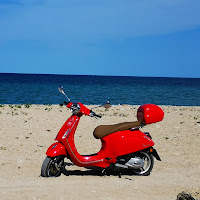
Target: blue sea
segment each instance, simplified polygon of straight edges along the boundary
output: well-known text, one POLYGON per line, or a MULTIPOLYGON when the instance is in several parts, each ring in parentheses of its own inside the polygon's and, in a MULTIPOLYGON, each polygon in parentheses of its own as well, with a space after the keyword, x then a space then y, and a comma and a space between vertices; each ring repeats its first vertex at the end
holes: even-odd
POLYGON ((58 90, 58 86, 62 85, 66 93, 71 99, 72 102, 81 102, 85 104, 101 104, 109 100, 111 104, 117 105, 118 104, 124 104, 137 105, 151 103, 161 105, 193 106, 200 106, 200 78, 174 78, 142 77, 120 76, 108 76, 74 75, 55 75, 33 74, 12 74, 0 73, 0 104, 61 104, 66 98, 58 90))

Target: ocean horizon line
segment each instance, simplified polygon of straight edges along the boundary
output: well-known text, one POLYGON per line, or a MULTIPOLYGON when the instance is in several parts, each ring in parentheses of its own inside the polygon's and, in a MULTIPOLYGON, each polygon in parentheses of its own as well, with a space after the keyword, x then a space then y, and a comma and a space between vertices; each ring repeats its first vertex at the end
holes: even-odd
POLYGON ((57 74, 51 73, 53 74, 49 73, 23 73, 7 72, 0 72, 0 74, 2 74, 9 75, 9 74, 13 75, 17 74, 15 75, 43 75, 64 76, 83 76, 87 77, 85 76, 100 77, 124 77, 122 78, 126 77, 141 78, 160 78, 177 79, 200 79, 200 77, 175 77, 159 76, 139 76, 117 75, 95 75, 79 74, 57 74))

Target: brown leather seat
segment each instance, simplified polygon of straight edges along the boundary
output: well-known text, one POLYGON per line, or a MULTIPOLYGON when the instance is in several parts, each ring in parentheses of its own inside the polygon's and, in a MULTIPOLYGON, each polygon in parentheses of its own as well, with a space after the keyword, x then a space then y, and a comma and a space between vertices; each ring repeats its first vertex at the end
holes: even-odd
POLYGON ((111 125, 101 125, 95 128, 94 132, 93 133, 94 137, 97 139, 103 138, 105 136, 115 132, 124 130, 128 130, 135 127, 139 127, 141 124, 142 123, 137 121, 135 122, 127 122, 111 125))

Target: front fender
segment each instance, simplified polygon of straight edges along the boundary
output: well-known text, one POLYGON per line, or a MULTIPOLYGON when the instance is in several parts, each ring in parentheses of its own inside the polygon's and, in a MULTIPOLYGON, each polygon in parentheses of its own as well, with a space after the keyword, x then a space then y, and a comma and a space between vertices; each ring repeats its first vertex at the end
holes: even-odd
POLYGON ((62 144, 58 142, 54 143, 50 146, 46 152, 46 155, 50 157, 54 157, 62 155, 67 156, 67 152, 66 149, 63 144, 62 144))

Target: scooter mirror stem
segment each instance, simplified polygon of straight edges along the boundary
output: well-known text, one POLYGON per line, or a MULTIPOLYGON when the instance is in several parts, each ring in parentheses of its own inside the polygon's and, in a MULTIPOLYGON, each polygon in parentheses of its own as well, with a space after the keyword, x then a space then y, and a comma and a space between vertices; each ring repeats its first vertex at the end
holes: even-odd
POLYGON ((64 91, 63 86, 59 86, 58 88, 59 92, 63 94, 68 100, 70 103, 70 98, 66 95, 64 91))
POLYGON ((95 107, 90 110, 92 110, 96 108, 103 107, 107 109, 111 107, 111 105, 109 101, 107 101, 107 102, 101 105, 95 107))

